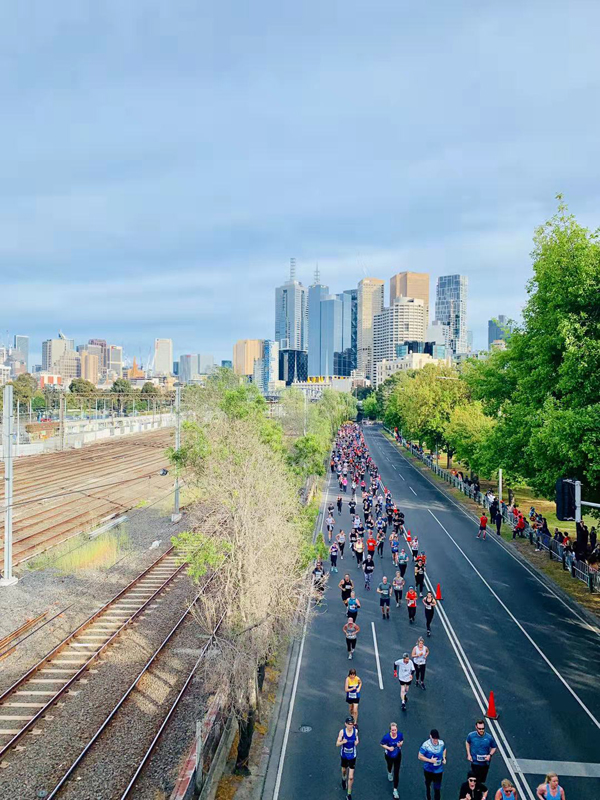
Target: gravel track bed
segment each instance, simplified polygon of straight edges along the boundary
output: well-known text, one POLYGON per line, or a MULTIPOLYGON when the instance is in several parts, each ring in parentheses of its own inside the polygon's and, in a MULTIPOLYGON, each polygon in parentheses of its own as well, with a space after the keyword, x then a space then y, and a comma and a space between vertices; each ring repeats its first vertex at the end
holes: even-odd
MULTIPOLYGON (((190 615, 127 700, 109 727, 95 745, 60 793, 60 800, 111 800, 120 798, 139 762, 142 758, 197 659, 199 647, 192 647, 198 625, 190 615)), ((152 793, 145 798, 153 797, 152 793)))
MULTIPOLYGON (((26 800, 45 796, 40 791, 49 791, 58 781, 64 772, 164 639, 195 595, 195 591, 186 575, 176 579, 172 589, 164 591, 157 607, 144 615, 120 636, 103 657, 92 665, 92 669, 76 687, 48 712, 53 721, 40 723, 40 735, 28 734, 18 744, 19 752, 12 752, 4 758, 9 766, 0 771, 1 799, 26 800)), ((202 646, 192 626, 185 626, 189 633, 187 647, 202 646)))
POLYGON ((171 523, 168 515, 154 507, 132 512, 131 518, 125 523, 131 548, 117 564, 105 571, 80 571, 76 574, 63 575, 54 569, 22 571, 18 585, 1 590, 0 638, 16 629, 28 619, 36 616, 51 608, 48 619, 61 610, 66 609, 61 615, 18 645, 15 652, 0 661, 0 693, 7 688, 95 611, 109 600, 168 549, 171 537, 188 526, 186 516, 177 524, 171 523), (162 542, 158 548, 148 549, 158 539, 162 542))

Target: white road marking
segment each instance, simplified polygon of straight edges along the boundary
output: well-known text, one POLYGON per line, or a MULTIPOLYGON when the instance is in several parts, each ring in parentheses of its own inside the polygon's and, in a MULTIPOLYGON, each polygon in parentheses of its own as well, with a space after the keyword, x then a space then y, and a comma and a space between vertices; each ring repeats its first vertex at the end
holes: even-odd
POLYGON ((416 497, 417 493, 415 491, 412 487, 413 486, 409 486, 409 488, 413 493, 416 497))
MULTIPOLYGON (((494 536, 493 539, 490 535, 490 539, 503 549, 510 557, 524 569, 548 592, 584 624, 586 628, 600 637, 600 629, 591 624, 570 605, 562 598, 529 567, 525 562, 512 552, 512 548, 503 541, 500 537, 494 536)), ((411 461, 390 442, 383 436, 385 442, 398 454, 420 475, 448 501, 464 514, 467 519, 479 527, 479 521, 472 516, 470 512, 440 489, 437 485, 411 463, 411 461)))
POLYGON ((479 571, 460 546, 432 511, 428 509, 429 512, 449 538, 494 597, 532 645, 557 677, 578 703, 598 729, 600 729, 600 723, 579 696, 567 682, 526 630, 498 595, 479 571))
POLYGON ((547 761, 528 759, 517 759, 521 769, 524 773, 544 775, 551 771, 555 772, 561 776, 566 776, 600 778, 600 763, 593 763, 562 761, 547 761))
POLYGON ((380 691, 384 689, 378 648, 377 641, 375 625, 373 621, 371 621, 372 631, 374 646, 378 677, 380 691))

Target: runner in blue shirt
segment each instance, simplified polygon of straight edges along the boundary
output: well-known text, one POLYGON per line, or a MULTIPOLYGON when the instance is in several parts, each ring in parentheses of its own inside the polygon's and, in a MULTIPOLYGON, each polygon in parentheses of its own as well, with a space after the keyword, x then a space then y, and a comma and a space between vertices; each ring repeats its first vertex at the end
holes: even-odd
POLYGON ((347 799, 351 800, 351 794, 356 763, 357 751, 357 746, 359 742, 358 731, 356 730, 353 717, 350 716, 345 719, 345 726, 340 731, 336 742, 336 746, 340 747, 341 767, 341 783, 342 789, 347 790, 347 799))
POLYGON ((390 725, 390 731, 381 740, 379 745, 383 746, 388 773, 388 780, 393 783, 393 798, 399 798, 398 788, 399 782, 399 774, 402 756, 401 750, 404 738, 402 733, 398 731, 398 725, 393 721, 390 725))
POLYGON ((444 767, 446 763, 447 752, 444 741, 440 739, 438 730, 433 728, 430 732, 430 738, 423 743, 419 750, 418 757, 424 764, 424 775, 427 800, 431 800, 431 786, 433 783, 434 793, 434 800, 440 800, 441 796, 441 786, 444 767))
POLYGON ((467 758, 471 763, 471 770, 476 776, 481 783, 485 783, 490 766, 491 758, 497 750, 497 744, 493 736, 485 731, 485 724, 483 719, 478 719, 475 726, 475 730, 468 734, 465 744, 466 746, 467 758))

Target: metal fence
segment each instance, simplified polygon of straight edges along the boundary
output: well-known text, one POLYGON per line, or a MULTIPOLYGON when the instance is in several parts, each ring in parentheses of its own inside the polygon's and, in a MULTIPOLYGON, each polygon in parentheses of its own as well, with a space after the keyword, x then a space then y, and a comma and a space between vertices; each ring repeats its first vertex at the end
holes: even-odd
MULTIPOLYGON (((596 569, 591 569, 587 562, 577 559, 574 553, 567 549, 559 542, 547 534, 543 536, 531 527, 526 520, 525 528, 518 537, 525 539, 538 550, 547 553, 549 559, 562 563, 563 569, 570 572, 573 578, 577 579, 586 584, 591 592, 600 591, 600 575, 596 569)), ((486 496, 481 491, 477 491, 458 476, 436 464, 431 454, 425 453, 411 443, 404 439, 396 441, 410 451, 412 455, 418 458, 436 474, 446 482, 460 491, 476 503, 485 509, 489 509, 490 504, 486 496)), ((514 530, 518 518, 503 501, 500 505, 500 511, 503 521, 514 530)), ((389 429, 384 428, 390 435, 395 436, 389 429)))

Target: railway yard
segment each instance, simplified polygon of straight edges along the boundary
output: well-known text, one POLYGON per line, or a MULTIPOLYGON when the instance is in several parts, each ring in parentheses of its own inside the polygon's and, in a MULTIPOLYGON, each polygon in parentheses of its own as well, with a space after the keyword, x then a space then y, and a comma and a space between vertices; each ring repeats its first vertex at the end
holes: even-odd
POLYGON ((95 444, 81 450, 25 458, 15 463, 15 562, 22 564, 30 557, 77 533, 134 507, 127 530, 132 544, 126 555, 108 570, 84 569, 64 575, 51 568, 20 570, 20 582, 0 595, 3 610, 0 646, 0 799, 61 798, 82 800, 122 798, 169 798, 195 734, 197 718, 212 704, 194 673, 212 640, 201 636, 193 615, 194 605, 210 587, 210 577, 201 588, 193 586, 170 544, 170 537, 185 527, 185 519, 173 524, 169 512, 150 502, 173 489, 173 474, 162 476, 158 472, 169 465, 165 452, 170 443, 170 432, 163 430, 108 443, 95 444), (140 500, 149 501, 150 507, 137 507, 140 500), (34 502, 18 505, 25 498, 34 502))

